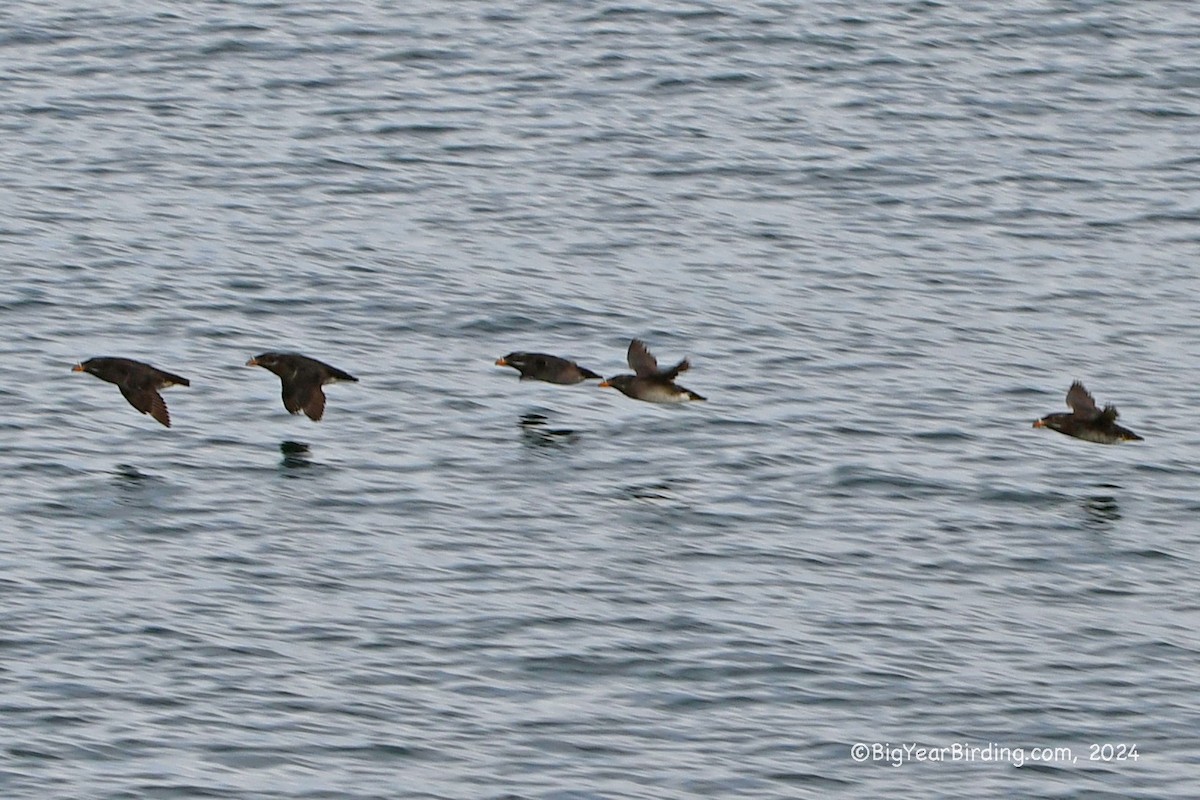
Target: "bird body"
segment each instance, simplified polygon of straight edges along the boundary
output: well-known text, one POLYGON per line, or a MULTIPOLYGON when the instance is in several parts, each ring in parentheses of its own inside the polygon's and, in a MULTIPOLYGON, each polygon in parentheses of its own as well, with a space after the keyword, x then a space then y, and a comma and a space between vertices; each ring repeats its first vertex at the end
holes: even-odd
POLYGON ((690 369, 690 362, 685 358, 669 369, 659 370, 656 359, 640 339, 632 339, 627 352, 627 362, 635 374, 622 374, 604 381, 598 386, 615 388, 630 398, 655 403, 666 404, 705 400, 705 398, 687 388, 677 385, 674 381, 678 374, 690 369))
POLYGON ((1067 394, 1066 401, 1072 411, 1049 414, 1033 423, 1034 428, 1049 428, 1069 436, 1096 443, 1114 444, 1126 441, 1140 441, 1144 438, 1116 423, 1118 412, 1114 405, 1106 405, 1102 410, 1098 408, 1093 398, 1080 381, 1074 381, 1067 394))
POLYGON ((190 386, 190 380, 136 360, 118 357, 95 357, 75 365, 72 369, 77 372, 86 372, 118 386, 121 393, 132 406, 143 414, 148 414, 165 427, 170 427, 170 417, 166 404, 158 390, 174 385, 190 386))
POLYGON ((312 421, 319 421, 323 415, 326 400, 322 387, 328 384, 341 381, 358 382, 357 378, 337 368, 315 359, 294 353, 267 352, 251 358, 246 362, 246 366, 261 366, 277 375, 282 382, 282 398, 285 409, 293 415, 303 411, 312 421))
POLYGON ((600 379, 602 376, 585 368, 570 360, 556 356, 541 353, 513 352, 494 361, 495 365, 512 367, 520 371, 520 380, 536 380, 563 385, 573 385, 589 379, 600 379))

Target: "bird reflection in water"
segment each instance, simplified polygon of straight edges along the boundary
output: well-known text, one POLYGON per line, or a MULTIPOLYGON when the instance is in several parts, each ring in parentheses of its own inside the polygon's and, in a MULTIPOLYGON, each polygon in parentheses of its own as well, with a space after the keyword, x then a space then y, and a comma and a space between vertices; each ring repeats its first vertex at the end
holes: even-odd
POLYGON ((309 444, 291 441, 283 441, 280 445, 280 450, 282 454, 281 466, 288 469, 308 467, 312 465, 309 444))
MULTIPOLYGON (((1108 526, 1121 520, 1122 516, 1117 499, 1113 494, 1095 494, 1084 499, 1082 504, 1089 523, 1093 525, 1108 526)), ((1097 488, 1106 489, 1118 489, 1121 487, 1109 485, 1103 485, 1097 488)))
POLYGON ((123 463, 116 466, 112 473, 113 485, 117 488, 113 499, 117 505, 138 512, 163 508, 177 501, 178 486, 173 485, 168 481, 152 473, 146 472, 133 465, 123 463))
POLYGON ((150 476, 131 465, 125 464, 117 464, 114 473, 119 482, 127 482, 138 483, 148 480, 150 476))
POLYGON ((524 443, 536 447, 556 447, 572 443, 578 440, 578 436, 573 430, 560 428, 547 428, 548 419, 546 415, 534 412, 522 414, 519 420, 524 443))

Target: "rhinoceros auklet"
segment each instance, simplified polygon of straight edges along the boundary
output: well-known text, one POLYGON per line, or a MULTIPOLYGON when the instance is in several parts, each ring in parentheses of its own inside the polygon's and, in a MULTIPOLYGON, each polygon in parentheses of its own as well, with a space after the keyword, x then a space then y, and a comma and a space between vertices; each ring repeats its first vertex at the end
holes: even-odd
POLYGON ((705 400, 705 398, 692 391, 674 383, 675 376, 689 369, 690 363, 686 358, 668 370, 659 370, 656 360, 641 340, 632 339, 627 352, 628 365, 635 371, 634 375, 619 375, 601 382, 598 386, 615 388, 630 398, 656 403, 674 403, 705 400))
POLYGON ((1048 428, 1073 437, 1096 443, 1114 444, 1126 441, 1140 441, 1144 438, 1115 423, 1118 413, 1114 405, 1106 405, 1102 411, 1096 405, 1093 397, 1079 381, 1074 381, 1067 394, 1066 403, 1073 411, 1050 414, 1032 423, 1034 428, 1048 428))
POLYGON ((90 373, 103 380, 117 385, 122 394, 133 407, 144 414, 149 414, 164 426, 170 427, 169 411, 158 390, 174 385, 191 386, 188 379, 163 371, 145 363, 130 359, 117 357, 95 357, 74 365, 73 371, 90 373))
POLYGON ((500 358, 493 363, 498 366, 510 366, 520 371, 520 380, 539 380, 560 385, 573 385, 589 379, 602 379, 601 375, 595 373, 567 359, 542 353, 514 352, 500 358))
POLYGON ((263 367, 280 377, 282 385, 282 398, 285 409, 292 414, 303 412, 313 421, 321 420, 325 407, 325 396, 321 386, 340 381, 358 382, 357 378, 339 369, 307 356, 291 353, 267 352, 249 359, 245 365, 263 367))

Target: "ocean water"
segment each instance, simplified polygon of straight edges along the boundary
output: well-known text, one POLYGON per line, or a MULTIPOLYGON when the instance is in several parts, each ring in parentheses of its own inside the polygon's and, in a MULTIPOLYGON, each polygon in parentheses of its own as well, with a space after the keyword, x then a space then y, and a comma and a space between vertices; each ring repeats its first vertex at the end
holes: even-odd
POLYGON ((1200 606, 1196 378, 1200 357, 1200 17, 1190 3, 549 3, 52 3, 0 8, 0 325, 0 591, 0 794, 7 798, 489 798, 1194 797, 1200 758, 1200 606), (514 349, 559 353, 607 376, 622 372, 629 339, 642 337, 663 364, 692 359, 680 381, 709 401, 669 408, 631 401, 611 390, 524 382, 491 362, 514 349), (284 412, 276 377, 243 362, 272 348, 305 352, 361 379, 331 387, 320 424, 284 412), (136 357, 191 379, 166 392, 173 428, 136 413, 113 386, 69 369, 94 354, 136 357), (1146 441, 1109 448, 1030 428, 1080 379, 1146 441))

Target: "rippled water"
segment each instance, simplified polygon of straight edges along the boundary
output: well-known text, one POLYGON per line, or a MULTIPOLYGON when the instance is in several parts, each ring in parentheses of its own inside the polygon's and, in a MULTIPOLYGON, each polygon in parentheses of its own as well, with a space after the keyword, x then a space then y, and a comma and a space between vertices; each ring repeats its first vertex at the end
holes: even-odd
POLYGON ((706 3, 329 4, 11 3, 0 9, 3 413, 0 793, 9 798, 227 798, 1192 797, 1200 755, 1196 388, 1200 237, 1200 21, 1191 3, 856 4, 706 3), (643 337, 664 364, 691 357, 684 383, 710 402, 664 409, 595 388, 524 383, 491 361, 515 349, 558 352, 608 376, 621 372, 630 337, 643 337), (334 386, 321 424, 285 414, 276 377, 241 364, 264 349, 295 349, 349 370, 362 382, 334 386), (101 353, 141 358, 192 380, 167 392, 171 430, 130 409, 115 388, 69 367, 101 353), (1146 442, 1106 448, 1031 428, 1079 377, 1146 442), (1067 746, 1076 760, 1014 759, 1012 749, 1067 746), (916 762, 904 745, 950 748, 944 761, 916 762), (1137 745, 1136 762, 1100 745, 1137 745), (880 745, 856 763, 852 744, 880 745))

